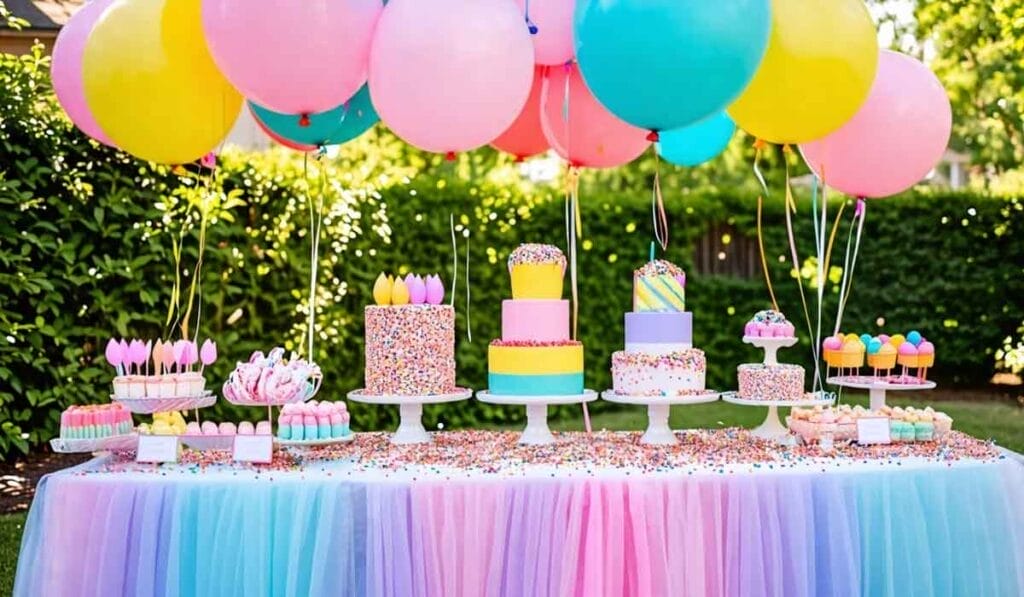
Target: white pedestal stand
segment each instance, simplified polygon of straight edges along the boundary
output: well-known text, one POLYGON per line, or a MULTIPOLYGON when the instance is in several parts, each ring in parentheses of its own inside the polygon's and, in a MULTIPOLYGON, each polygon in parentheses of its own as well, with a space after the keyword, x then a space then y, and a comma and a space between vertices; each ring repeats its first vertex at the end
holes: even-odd
POLYGON ((870 406, 871 410, 878 410, 886 405, 886 391, 916 391, 933 389, 937 386, 935 382, 925 380, 918 383, 894 383, 881 379, 874 380, 869 376, 855 376, 851 377, 834 377, 826 379, 826 383, 836 386, 869 391, 870 406))
POLYGON ((804 400, 774 400, 743 399, 735 392, 730 392, 722 395, 722 399, 726 402, 739 405, 750 406, 768 407, 768 413, 764 422, 750 432, 756 437, 772 440, 783 440, 789 436, 789 431, 783 424, 778 413, 778 407, 793 407, 826 406, 834 403, 836 397, 829 393, 807 393, 804 400))
POLYGON ((592 390, 584 390, 583 394, 571 395, 525 396, 513 395, 495 395, 487 391, 479 391, 476 395, 478 400, 489 404, 526 406, 527 412, 527 424, 518 443, 528 445, 545 445, 554 443, 555 439, 548 426, 548 405, 580 404, 591 402, 597 399, 598 394, 592 390))
MULTIPOLYGON (((826 405, 831 405, 835 400, 834 395, 825 392, 807 393, 803 400, 777 400, 741 399, 736 391, 721 395, 724 401, 734 404, 748 406, 768 407, 768 412, 766 418, 762 424, 750 432, 756 437, 783 442, 790 437, 789 430, 785 427, 780 418, 778 412, 779 407, 792 407, 826 405)), ((797 338, 744 336, 743 341, 764 350, 763 365, 778 365, 777 354, 778 349, 794 346, 798 342, 797 338)))
POLYGON ((779 348, 784 348, 794 346, 799 340, 795 337, 788 338, 778 337, 769 337, 743 336, 743 342, 765 350, 763 363, 766 365, 774 365, 778 364, 777 357, 777 352, 779 348))
POLYGON ((648 426, 641 439, 641 443, 652 445, 673 445, 679 443, 669 424, 670 406, 675 405, 690 405, 714 402, 719 399, 720 393, 713 391, 695 395, 667 396, 622 395, 609 390, 600 394, 603 400, 614 403, 636 405, 646 405, 648 409, 648 426))
POLYGON ((366 394, 362 389, 349 392, 347 396, 350 400, 361 403, 383 405, 399 405, 400 411, 400 422, 398 428, 391 438, 392 444, 401 445, 423 443, 428 443, 432 441, 422 423, 423 404, 435 404, 455 402, 472 398, 472 390, 459 388, 457 392, 441 395, 410 396, 392 395, 374 395, 366 394))

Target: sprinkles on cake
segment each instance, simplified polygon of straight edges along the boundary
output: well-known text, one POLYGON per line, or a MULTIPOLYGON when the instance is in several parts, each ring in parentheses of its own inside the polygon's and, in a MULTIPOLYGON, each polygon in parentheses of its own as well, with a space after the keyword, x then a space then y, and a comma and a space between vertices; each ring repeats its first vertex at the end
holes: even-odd
POLYGON ((517 265, 534 264, 559 264, 564 272, 567 265, 566 259, 562 251, 553 245, 532 243, 524 243, 515 249, 510 255, 508 259, 508 265, 509 269, 517 265))
POLYGON ((644 266, 634 271, 634 277, 654 277, 662 275, 667 275, 675 277, 683 276, 685 281, 685 272, 679 267, 669 261, 657 259, 647 262, 644 266))

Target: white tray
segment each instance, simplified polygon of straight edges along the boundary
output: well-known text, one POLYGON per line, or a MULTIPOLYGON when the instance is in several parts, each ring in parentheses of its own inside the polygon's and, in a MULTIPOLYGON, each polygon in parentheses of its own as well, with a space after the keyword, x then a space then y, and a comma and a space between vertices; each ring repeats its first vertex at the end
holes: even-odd
POLYGON ((150 398, 118 398, 112 395, 111 400, 122 404, 132 412, 138 414, 148 414, 177 411, 187 411, 212 406, 218 398, 211 392, 206 390, 203 395, 196 397, 150 398))
POLYGON ((49 441, 54 452, 63 454, 78 453, 88 453, 106 451, 135 450, 137 446, 139 436, 135 433, 96 439, 78 439, 54 438, 49 441))

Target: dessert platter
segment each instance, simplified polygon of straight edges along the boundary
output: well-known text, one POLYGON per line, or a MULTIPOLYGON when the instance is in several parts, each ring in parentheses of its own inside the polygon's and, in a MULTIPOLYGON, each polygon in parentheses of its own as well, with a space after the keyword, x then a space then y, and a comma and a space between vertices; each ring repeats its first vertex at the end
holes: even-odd
POLYGON ((444 304, 445 287, 437 275, 422 277, 409 273, 405 279, 386 276, 382 273, 374 284, 373 294, 376 305, 365 306, 365 387, 348 393, 348 399, 361 403, 399 406, 400 423, 391 440, 396 444, 426 443, 432 440, 422 423, 423 405, 456 402, 472 398, 472 390, 456 387, 455 338, 455 311, 453 306, 444 304))
POLYGON ((936 353, 935 346, 915 330, 905 334, 871 336, 867 334, 837 334, 825 340, 822 346, 822 355, 830 375, 835 368, 837 375, 827 377, 827 383, 838 387, 862 390, 868 390, 871 410, 880 410, 886 406, 886 393, 890 391, 902 392, 935 389, 936 383, 927 379, 928 371, 934 365, 936 353), (870 375, 861 373, 865 364, 871 371, 870 375))
POLYGON ((570 337, 570 302, 562 299, 564 278, 567 262, 561 250, 554 246, 541 244, 522 244, 509 255, 508 268, 511 279, 512 299, 502 301, 502 337, 491 342, 488 349, 488 390, 477 392, 476 399, 490 404, 525 406, 527 411, 527 425, 520 439, 523 444, 547 444, 556 441, 547 424, 548 405, 583 404, 597 399, 598 393, 584 388, 584 346, 570 337))
POLYGON ((723 394, 722 400, 738 405, 768 407, 768 413, 763 423, 752 431, 754 436, 786 442, 791 440, 790 432, 783 424, 778 413, 778 407, 818 406, 831 405, 835 400, 835 396, 825 392, 805 392, 805 372, 803 367, 793 364, 778 363, 776 353, 779 347, 791 346, 796 343, 794 326, 779 311, 768 310, 757 313, 746 325, 744 331, 744 342, 762 348, 765 352, 763 363, 740 364, 737 369, 738 391, 723 394))
POLYGON ((163 342, 160 338, 155 341, 135 339, 130 341, 110 339, 104 352, 107 360, 117 371, 113 384, 111 399, 121 403, 133 413, 146 414, 179 410, 191 410, 213 406, 217 397, 207 390, 203 369, 216 361, 216 344, 208 339, 198 348, 195 341, 183 340, 163 342), (201 366, 196 370, 197 362, 201 366))
POLYGON ((644 405, 648 406, 648 427, 641 439, 642 443, 670 445, 679 442, 669 425, 670 406, 675 405, 689 405, 718 401, 720 393, 705 388, 706 360, 704 352, 692 346, 692 313, 685 311, 685 296, 686 276, 681 268, 665 260, 652 260, 633 273, 633 310, 625 314, 625 350, 612 354, 613 388, 602 393, 602 400, 621 404, 644 405))

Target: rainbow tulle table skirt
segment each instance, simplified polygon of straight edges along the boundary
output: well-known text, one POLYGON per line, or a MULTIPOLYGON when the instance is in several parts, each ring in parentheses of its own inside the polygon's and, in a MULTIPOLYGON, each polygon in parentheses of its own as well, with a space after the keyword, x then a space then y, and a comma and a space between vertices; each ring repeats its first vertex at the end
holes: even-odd
POLYGON ((514 472, 454 472, 438 465, 397 472, 342 460, 300 464, 287 469, 256 470, 227 466, 176 465, 149 470, 114 470, 102 459, 46 477, 41 484, 26 526, 16 581, 15 595, 164 596, 210 595, 507 596, 754 596, 931 595, 1018 596, 1024 594, 1024 463, 1007 453, 995 459, 946 462, 910 459, 823 465, 811 461, 790 466, 705 464, 677 470, 638 471, 554 466, 523 467, 514 472))

